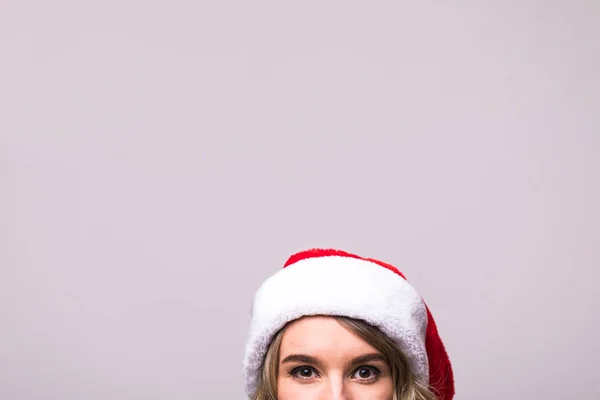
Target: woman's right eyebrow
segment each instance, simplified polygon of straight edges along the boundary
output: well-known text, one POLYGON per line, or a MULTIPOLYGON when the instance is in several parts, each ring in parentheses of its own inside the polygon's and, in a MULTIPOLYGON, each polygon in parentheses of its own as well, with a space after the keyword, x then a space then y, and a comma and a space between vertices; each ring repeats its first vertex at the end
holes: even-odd
POLYGON ((307 355, 301 354, 292 354, 287 356, 281 361, 282 364, 287 363, 295 362, 299 362, 318 365, 322 362, 319 358, 307 355))

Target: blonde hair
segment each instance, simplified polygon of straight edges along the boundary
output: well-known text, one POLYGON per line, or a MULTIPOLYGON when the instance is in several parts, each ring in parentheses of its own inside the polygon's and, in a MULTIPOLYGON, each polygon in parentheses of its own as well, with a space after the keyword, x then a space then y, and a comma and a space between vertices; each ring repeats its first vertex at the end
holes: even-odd
MULTIPOLYGON (((362 321, 343 317, 333 317, 344 327, 370 344, 383 354, 389 364, 395 389, 393 400, 437 400, 437 398, 427 385, 420 382, 414 376, 407 358, 395 343, 377 329, 362 321)), ((277 387, 278 367, 280 355, 280 348, 285 327, 276 334, 269 347, 264 360, 262 370, 257 389, 251 400, 277 400, 277 387)))

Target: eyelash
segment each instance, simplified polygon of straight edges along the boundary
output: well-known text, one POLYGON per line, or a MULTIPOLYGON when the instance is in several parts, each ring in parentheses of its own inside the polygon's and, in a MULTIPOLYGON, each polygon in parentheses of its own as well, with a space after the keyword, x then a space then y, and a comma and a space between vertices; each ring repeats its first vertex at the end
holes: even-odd
POLYGON ((303 377, 299 375, 302 370, 307 369, 319 376, 319 375, 318 371, 314 368, 309 366, 299 366, 292 369, 289 374, 291 376, 300 379, 305 380, 314 379, 311 377, 303 377))
MULTIPOLYGON (((374 376, 367 378, 358 378, 359 381, 370 382, 376 379, 381 374, 380 370, 372 366, 361 366, 352 371, 351 377, 361 370, 368 370, 372 372, 374 376)), ((304 369, 308 369, 319 377, 320 375, 316 369, 310 366, 299 366, 294 368, 290 371, 289 375, 295 378, 306 380, 315 379, 312 377, 303 377, 298 374, 304 369)))
POLYGON ((368 378, 359 378, 360 381, 367 382, 371 382, 377 379, 381 372, 380 370, 372 366, 361 366, 359 367, 353 371, 352 376, 353 376, 357 373, 362 370, 368 370, 374 375, 368 378))

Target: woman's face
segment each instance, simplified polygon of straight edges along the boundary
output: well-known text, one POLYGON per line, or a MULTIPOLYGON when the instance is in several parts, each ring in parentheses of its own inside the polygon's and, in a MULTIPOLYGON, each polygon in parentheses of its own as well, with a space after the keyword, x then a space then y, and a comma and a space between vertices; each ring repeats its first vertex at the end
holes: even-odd
POLYGON ((280 349, 279 370, 277 382, 277 400, 393 400, 394 388, 389 366, 379 351, 362 339, 341 326, 335 319, 328 317, 306 317, 289 324, 283 335, 280 349))

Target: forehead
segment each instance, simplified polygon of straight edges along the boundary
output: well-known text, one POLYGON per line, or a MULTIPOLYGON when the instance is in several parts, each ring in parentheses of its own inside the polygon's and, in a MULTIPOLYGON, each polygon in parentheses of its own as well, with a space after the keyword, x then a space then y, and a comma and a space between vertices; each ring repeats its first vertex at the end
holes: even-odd
POLYGON ((280 357, 283 358, 291 354, 303 354, 325 358, 341 358, 346 359, 356 357, 366 353, 378 353, 377 349, 369 343, 344 327, 331 317, 326 317, 316 316, 314 317, 305 317, 293 322, 286 327, 282 339, 280 351, 280 357))

